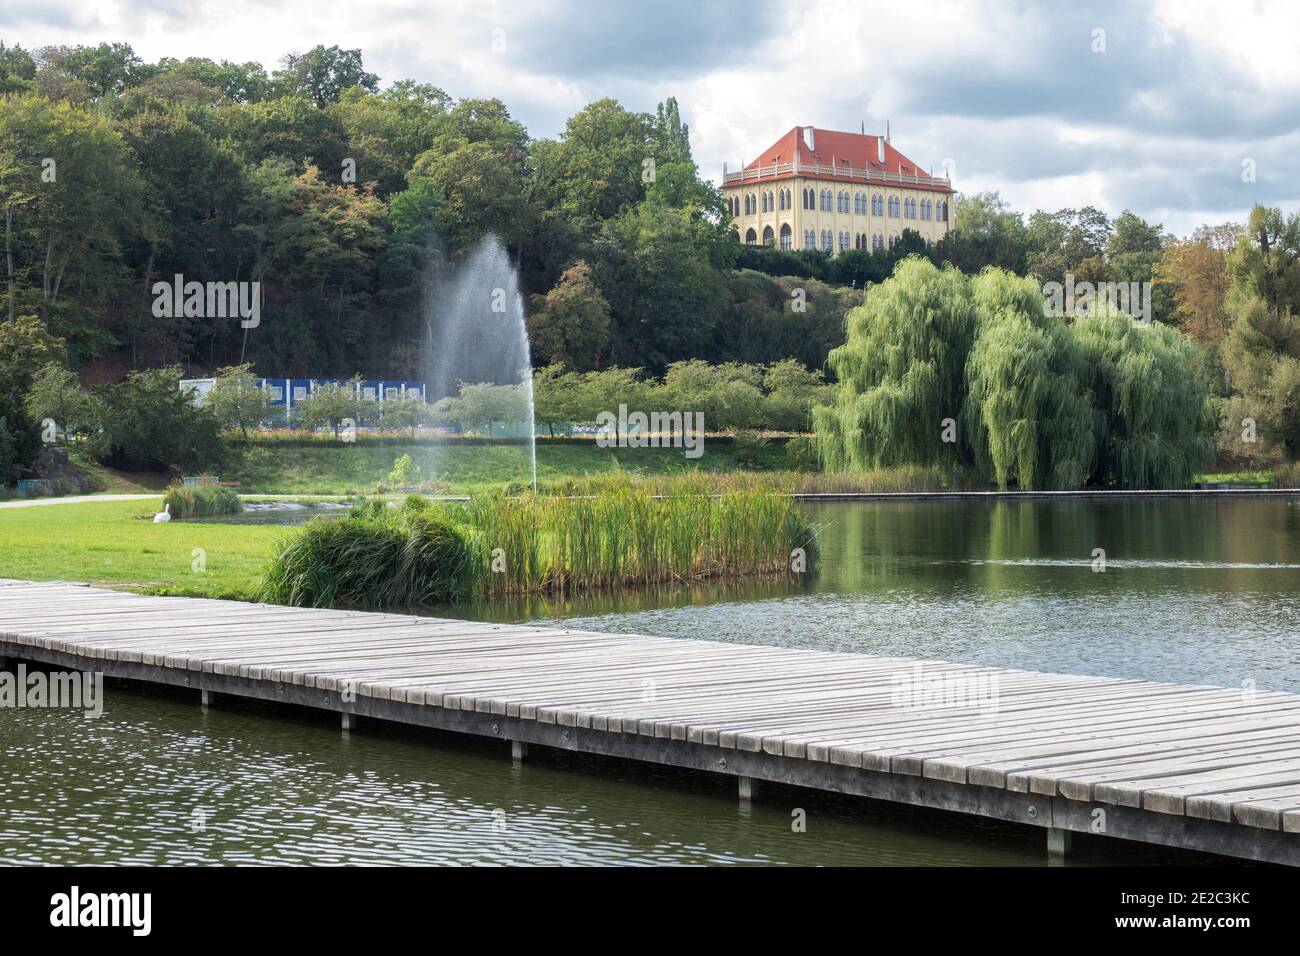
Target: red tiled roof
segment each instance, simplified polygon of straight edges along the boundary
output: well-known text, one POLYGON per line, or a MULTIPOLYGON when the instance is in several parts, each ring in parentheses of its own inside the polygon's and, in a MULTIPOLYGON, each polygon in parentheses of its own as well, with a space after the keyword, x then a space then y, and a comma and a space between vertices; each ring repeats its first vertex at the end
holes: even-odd
MULTIPOLYGON (((931 176, 929 171, 916 164, 886 141, 884 145, 884 163, 878 161, 878 141, 884 137, 813 128, 813 149, 809 149, 804 139, 804 127, 794 127, 745 167, 745 171, 756 171, 776 165, 792 163, 797 154, 801 167, 816 165, 838 169, 868 170, 890 174, 931 176)), ((801 169, 800 175, 806 178, 862 181, 861 172, 856 178, 849 175, 839 176, 801 169)), ((922 183, 912 187, 949 192, 950 187, 922 183)), ((774 176, 764 174, 763 179, 793 178, 793 172, 774 176)), ((942 169, 937 175, 944 176, 942 169)))

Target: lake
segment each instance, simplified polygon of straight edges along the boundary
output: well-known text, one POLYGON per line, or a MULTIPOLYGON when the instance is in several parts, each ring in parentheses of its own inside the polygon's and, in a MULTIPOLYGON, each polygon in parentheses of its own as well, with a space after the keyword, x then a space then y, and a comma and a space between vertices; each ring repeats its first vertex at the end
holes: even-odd
MULTIPOLYGON (((504 746, 389 725, 367 724, 343 737, 331 715, 244 701, 224 701, 204 714, 191 694, 110 682, 103 719, 52 711, 0 710, 0 863, 460 863, 1044 865, 1042 834, 1027 828, 780 787, 766 788, 748 811, 737 806, 734 780, 538 749, 513 767, 504 746), (792 814, 806 813, 807 832, 792 831, 792 814)), ((1043 670, 1300 691, 1300 507, 1288 499, 1149 499, 1145 500, 903 501, 809 505, 822 527, 821 562, 803 579, 443 609, 451 616, 959 661, 1043 670)), ((1079 837, 1071 864, 1213 863, 1212 858, 1079 837)))

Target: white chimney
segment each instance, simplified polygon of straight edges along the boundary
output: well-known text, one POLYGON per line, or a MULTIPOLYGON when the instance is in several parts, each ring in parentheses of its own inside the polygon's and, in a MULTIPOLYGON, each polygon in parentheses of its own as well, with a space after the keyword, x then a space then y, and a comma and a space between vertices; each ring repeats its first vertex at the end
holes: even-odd
POLYGON ((885 141, 883 137, 877 137, 878 151, 877 149, 878 161, 880 164, 884 164, 885 160, 885 141))
POLYGON ((815 151, 814 138, 814 128, 810 126, 803 128, 803 137, 805 144, 810 151, 815 151))

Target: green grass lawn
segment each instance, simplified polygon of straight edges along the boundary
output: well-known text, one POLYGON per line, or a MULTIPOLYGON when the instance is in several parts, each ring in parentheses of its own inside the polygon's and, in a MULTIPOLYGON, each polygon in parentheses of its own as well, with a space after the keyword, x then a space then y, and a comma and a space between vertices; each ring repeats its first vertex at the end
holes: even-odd
POLYGON ((206 524, 181 521, 153 524, 152 517, 161 507, 161 496, 158 501, 100 502, 41 506, 0 510, 0 577, 34 580, 68 580, 157 593, 249 599, 261 581, 261 570, 271 558, 274 542, 297 529, 271 526, 206 524), (197 571, 195 549, 201 549, 207 570, 197 571))
POLYGON ((1265 487, 1272 486, 1276 480, 1275 473, 1271 471, 1241 471, 1239 472, 1215 472, 1196 475, 1194 479, 1194 483, 1229 483, 1265 487))
MULTIPOLYGON (((420 467, 424 481, 437 481, 458 494, 500 488, 512 482, 528 483, 529 467, 526 449, 520 446, 468 444, 426 445, 383 445, 360 443, 351 445, 287 446, 274 442, 255 442, 243 448, 242 465, 221 475, 224 480, 238 480, 240 493, 345 494, 353 490, 372 491, 376 484, 385 480, 396 459, 407 452, 420 467)), ((618 468, 633 474, 659 474, 693 468, 714 471, 732 471, 740 468, 732 445, 706 442, 704 455, 696 460, 686 459, 681 449, 663 448, 603 449, 592 443, 538 443, 537 451, 538 481, 602 473, 618 468)), ((782 468, 786 466, 785 446, 773 442, 758 453, 761 468, 782 468)))

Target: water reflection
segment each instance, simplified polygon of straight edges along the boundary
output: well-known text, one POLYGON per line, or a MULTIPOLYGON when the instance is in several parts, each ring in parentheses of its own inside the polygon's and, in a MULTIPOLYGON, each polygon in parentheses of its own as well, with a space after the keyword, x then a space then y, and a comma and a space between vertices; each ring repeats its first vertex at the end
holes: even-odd
MULTIPOLYGON (((687 865, 1044 865, 1042 834, 1025 828, 783 787, 767 787, 748 811, 739 811, 732 779, 533 748, 526 762, 513 766, 503 745, 376 723, 342 737, 330 715, 248 701, 226 702, 203 713, 190 695, 110 681, 107 716, 96 721, 60 711, 0 711, 0 864, 236 865, 240 864, 687 865), (792 831, 795 810, 806 813, 807 832, 792 831)), ((1215 862, 1194 855, 1084 839, 1074 863, 1215 862)))
POLYGON ((1042 670, 1230 685, 1253 681, 1260 688, 1300 692, 1300 511, 1293 499, 1225 499, 1071 500, 1053 501, 898 501, 809 505, 823 527, 821 565, 801 584, 777 580, 554 600, 537 598, 508 605, 470 606, 441 612, 480 619, 561 623, 573 627, 953 660, 1042 670), (1094 549, 1105 550, 1105 572, 1093 572, 1094 549))
MULTIPOLYGON (((770 788, 747 813, 738 812, 733 780, 537 749, 522 766, 513 768, 503 746, 387 725, 365 726, 344 739, 330 716, 241 700, 202 713, 190 695, 109 682, 105 717, 97 721, 58 711, 0 710, 0 863, 387 863, 852 864, 1043 865, 1042 835, 1034 830, 785 788, 770 788), (794 809, 807 811, 807 833, 790 829, 794 809)), ((775 580, 441 609, 449 615, 776 645, 827 648, 1073 672, 1233 685, 1251 679, 1261 688, 1300 691, 1300 515, 1291 501, 1257 500, 894 502, 812 505, 824 529, 821 567, 804 582, 775 580), (1094 548, 1106 549, 1106 573, 1090 570, 1094 548)), ((1211 859, 1087 837, 1078 839, 1072 863, 1205 863, 1211 859)))

